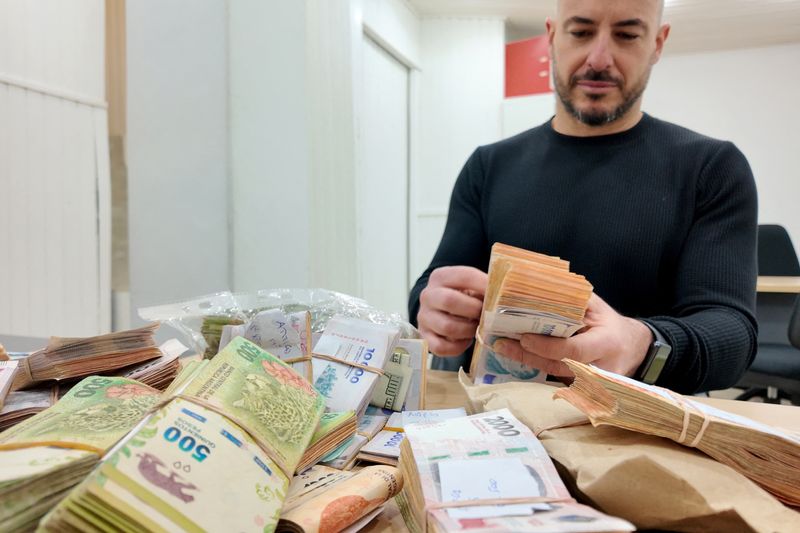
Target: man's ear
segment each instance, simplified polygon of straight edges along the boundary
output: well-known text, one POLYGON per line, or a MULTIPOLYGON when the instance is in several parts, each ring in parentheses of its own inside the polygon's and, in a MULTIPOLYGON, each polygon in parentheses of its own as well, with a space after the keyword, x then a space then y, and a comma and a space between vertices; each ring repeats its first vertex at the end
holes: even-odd
POLYGON ((660 27, 656 36, 656 48, 654 52, 653 56, 651 60, 651 65, 656 64, 659 60, 663 51, 664 45, 669 35, 671 27, 669 23, 664 24, 660 27))
POLYGON ((550 17, 546 17, 545 26, 548 36, 548 41, 550 46, 552 46, 555 33, 555 24, 550 17))

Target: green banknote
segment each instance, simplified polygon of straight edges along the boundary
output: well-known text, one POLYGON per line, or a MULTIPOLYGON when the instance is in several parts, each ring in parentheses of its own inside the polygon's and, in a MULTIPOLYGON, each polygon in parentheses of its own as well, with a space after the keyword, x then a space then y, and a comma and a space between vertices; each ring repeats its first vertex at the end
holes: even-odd
POLYGON ((182 398, 176 398, 162 408, 121 442, 95 471, 64 500, 42 523, 42 529, 48 531, 78 530, 83 531, 272 531, 277 523, 290 480, 246 432, 217 412, 182 398))
POLYGON ((280 360, 251 342, 238 336, 231 342, 178 392, 186 396, 196 397, 218 410, 242 427, 247 429, 263 445, 270 449, 275 460, 285 473, 293 472, 309 443, 324 410, 324 398, 313 388, 309 382, 280 360))
POLYGON ((28 530, 72 488, 87 476, 105 451, 132 429, 159 400, 160 392, 130 379, 91 376, 81 381, 55 405, 0 434, 0 531, 28 530))
MULTIPOLYGON (((158 402, 161 392, 133 380, 117 377, 90 376, 84 379, 76 385, 56 404, 0 434, 0 450, 37 446, 55 445, 60 447, 82 449, 101 454, 134 427, 153 406, 158 402)), ((0 470, 2 467, 2 453, 0 453, 0 470)))
POLYGON ((306 380, 281 361, 245 339, 237 338, 203 368, 175 391, 178 396, 141 424, 119 443, 95 472, 69 495, 42 523, 42 528, 49 531, 113 531, 273 531, 288 489, 289 479, 320 421, 324 407, 323 399, 306 380))

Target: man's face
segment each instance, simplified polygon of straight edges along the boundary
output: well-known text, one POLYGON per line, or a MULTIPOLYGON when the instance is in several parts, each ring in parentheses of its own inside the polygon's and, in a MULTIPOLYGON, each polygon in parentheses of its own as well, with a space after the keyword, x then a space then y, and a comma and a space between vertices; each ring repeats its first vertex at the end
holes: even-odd
POLYGON ((657 62, 669 30, 668 26, 659 27, 661 5, 659 0, 559 0, 557 19, 546 21, 550 42, 556 91, 565 110, 579 121, 590 126, 598 126, 610 123, 624 116, 633 108, 638 110, 641 96, 647 84, 652 66, 657 62))

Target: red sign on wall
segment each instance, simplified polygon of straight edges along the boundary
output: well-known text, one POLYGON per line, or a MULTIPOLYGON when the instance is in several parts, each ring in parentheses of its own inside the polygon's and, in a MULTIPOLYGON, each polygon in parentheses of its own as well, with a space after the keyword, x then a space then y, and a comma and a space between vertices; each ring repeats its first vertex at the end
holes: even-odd
POLYGON ((506 44, 505 57, 506 69, 505 92, 505 98, 552 92, 550 79, 551 73, 548 40, 546 35, 506 44))

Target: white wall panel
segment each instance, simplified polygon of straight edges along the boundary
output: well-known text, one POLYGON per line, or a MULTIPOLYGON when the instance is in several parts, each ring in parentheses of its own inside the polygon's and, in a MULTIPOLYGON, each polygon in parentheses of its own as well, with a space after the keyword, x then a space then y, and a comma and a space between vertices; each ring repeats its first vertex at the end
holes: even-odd
POLYGON ((419 119, 416 125, 418 156, 412 176, 412 230, 411 276, 414 281, 429 263, 441 235, 452 189, 458 174, 469 156, 479 145, 495 142, 502 137, 502 109, 504 82, 505 29, 503 21, 498 19, 435 18, 422 20, 421 41, 421 73, 419 77, 419 119))
POLYGON ((200 295, 229 288, 228 147, 227 7, 225 2, 214 0, 173 0, 166 2, 151 0, 126 1, 127 42, 127 102, 128 132, 126 151, 128 165, 130 282, 133 325, 139 323, 136 308, 200 295))
POLYGON ((102 0, 87 0, 69 4, 55 0, 38 1, 0 0, 0 197, 0 248, 4 255, 0 268, 0 333, 29 336, 98 334, 110 328, 110 287, 103 275, 110 256, 109 241, 100 239, 111 223, 103 209, 108 190, 107 131, 103 84, 104 76, 103 48, 104 32, 102 0))
POLYGON ((240 291, 274 287, 306 287, 309 282, 309 136, 307 124, 305 45, 305 3, 300 1, 265 2, 258 0, 235 1, 228 4, 230 148, 232 272, 233 289, 240 291))

